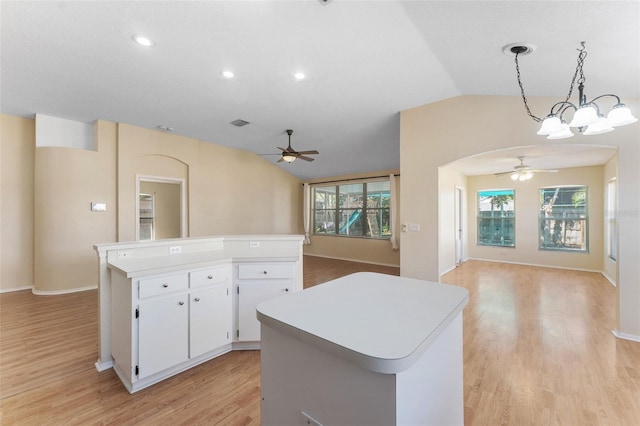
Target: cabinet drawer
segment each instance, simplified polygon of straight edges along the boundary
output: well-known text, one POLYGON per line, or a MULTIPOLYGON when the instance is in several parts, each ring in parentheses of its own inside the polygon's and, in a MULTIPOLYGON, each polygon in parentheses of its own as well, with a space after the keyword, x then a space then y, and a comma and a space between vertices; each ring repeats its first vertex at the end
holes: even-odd
POLYGON ((188 289, 188 273, 180 273, 182 274, 169 275, 155 278, 139 279, 139 297, 140 299, 148 297, 171 293, 177 291, 188 289))
POLYGON ((214 267, 203 270, 190 272, 190 287, 194 288, 214 284, 224 283, 229 281, 231 273, 231 269, 230 266, 217 266, 219 267, 214 267))
POLYGON ((242 264, 238 265, 238 279, 277 279, 290 278, 294 277, 294 269, 292 263, 273 264, 242 264))

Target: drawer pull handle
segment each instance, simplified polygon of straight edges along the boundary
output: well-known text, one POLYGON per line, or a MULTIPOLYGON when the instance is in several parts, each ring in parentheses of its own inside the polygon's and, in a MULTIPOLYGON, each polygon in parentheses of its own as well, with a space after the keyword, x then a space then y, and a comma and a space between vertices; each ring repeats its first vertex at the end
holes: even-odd
POLYGON ((210 280, 213 279, 213 275, 209 275, 206 277, 210 280))
POLYGON ((177 303, 181 306, 184 305, 184 301, 180 301, 177 303))
POLYGON ((168 288, 169 286, 169 284, 168 283, 164 283, 161 285, 165 288, 168 288))
POLYGON ((194 300, 197 302, 201 301, 200 300, 200 298, 196 297, 194 300))

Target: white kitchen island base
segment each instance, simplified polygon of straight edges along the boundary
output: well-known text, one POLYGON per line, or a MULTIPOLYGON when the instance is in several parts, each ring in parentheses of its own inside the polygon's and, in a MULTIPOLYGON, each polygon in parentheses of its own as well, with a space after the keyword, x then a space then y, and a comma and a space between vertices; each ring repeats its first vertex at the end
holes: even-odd
POLYGON ((467 290, 458 287, 378 274, 363 273, 353 275, 300 292, 284 301, 268 301, 258 306, 258 317, 262 323, 261 383, 262 401, 262 425, 368 425, 463 425, 462 310, 468 301, 467 290))

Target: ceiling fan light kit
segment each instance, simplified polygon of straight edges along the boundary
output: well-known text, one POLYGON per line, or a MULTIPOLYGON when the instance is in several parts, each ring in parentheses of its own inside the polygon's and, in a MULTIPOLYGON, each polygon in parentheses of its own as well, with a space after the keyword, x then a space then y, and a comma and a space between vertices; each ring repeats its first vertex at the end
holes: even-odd
POLYGON ((536 172, 556 172, 559 170, 543 169, 533 169, 529 166, 524 164, 525 156, 519 156, 517 157, 520 162, 520 164, 513 167, 513 171, 502 172, 500 173, 495 173, 495 176, 510 175, 510 178, 515 181, 526 181, 532 179, 536 172))
POLYGON ((583 71, 583 66, 587 53, 585 47, 585 42, 581 42, 581 46, 578 50, 577 66, 566 99, 553 105, 548 115, 542 119, 532 114, 529 108, 521 79, 518 59, 519 55, 529 54, 534 50, 527 44, 513 43, 503 47, 503 52, 514 54, 517 78, 525 108, 528 115, 535 121, 543 123, 536 134, 547 137, 547 139, 561 139, 568 138, 574 135, 570 128, 576 128, 585 135, 596 135, 611 132, 617 127, 634 123, 638 121, 616 94, 606 94, 600 95, 588 101, 584 92, 584 84, 586 80, 583 71), (600 106, 595 102, 605 98, 615 98, 616 103, 606 117, 601 112, 600 106), (578 86, 578 105, 569 101, 577 79, 578 86), (574 111, 572 119, 567 125, 564 116, 567 111, 574 111))

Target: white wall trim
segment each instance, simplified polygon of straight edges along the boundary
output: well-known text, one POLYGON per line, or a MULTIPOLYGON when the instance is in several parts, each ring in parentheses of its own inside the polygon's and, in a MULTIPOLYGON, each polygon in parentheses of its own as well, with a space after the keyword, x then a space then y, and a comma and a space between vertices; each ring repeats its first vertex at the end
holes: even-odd
POLYGON ((46 291, 38 290, 34 288, 32 290, 33 294, 38 295, 54 295, 67 294, 79 292, 83 291, 94 290, 99 287, 95 284, 94 286, 90 286, 78 288, 59 290, 46 291))
POLYGON ((602 275, 612 284, 612 286, 616 287, 617 285, 615 281, 604 271, 601 271, 602 275))
POLYGON ((33 288, 33 286, 32 285, 28 285, 26 286, 17 287, 2 289, 0 289, 0 294, 5 293, 13 292, 17 291, 28 290, 32 290, 33 288))
POLYGON ((617 338, 631 341, 638 342, 640 343, 640 336, 633 335, 625 333, 622 333, 614 329, 613 331, 612 329, 612 334, 617 338))
POLYGON ((309 256, 325 258, 337 260, 349 261, 352 262, 370 264, 389 267, 400 268, 400 265, 389 264, 385 263, 374 262, 356 259, 336 257, 323 255, 313 254, 309 254, 303 253, 304 256, 309 256))
POLYGON ((442 278, 442 276, 454 270, 459 266, 463 264, 465 262, 464 258, 460 263, 451 267, 440 273, 440 278, 442 278))
POLYGON ((508 261, 490 259, 474 258, 469 258, 466 260, 473 260, 489 262, 510 264, 528 266, 559 269, 568 270, 587 272, 599 273, 604 275, 602 271, 600 270, 587 269, 561 266, 548 265, 542 264, 528 263, 508 261))

